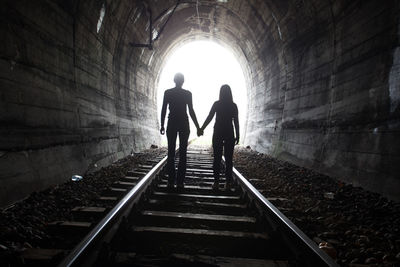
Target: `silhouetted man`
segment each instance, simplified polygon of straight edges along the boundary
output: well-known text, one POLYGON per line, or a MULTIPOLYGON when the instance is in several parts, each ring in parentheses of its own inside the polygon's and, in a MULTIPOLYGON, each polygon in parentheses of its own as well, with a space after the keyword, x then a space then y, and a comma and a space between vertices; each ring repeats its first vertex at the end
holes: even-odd
POLYGON ((165 91, 164 96, 161 114, 161 127, 160 132, 163 136, 165 132, 164 125, 167 105, 169 105, 169 113, 167 129, 168 149, 167 172, 168 170, 168 187, 169 189, 173 188, 176 179, 177 188, 182 190, 186 171, 186 155, 189 135, 190 133, 189 122, 185 107, 189 107, 189 113, 198 131, 199 131, 199 127, 192 103, 192 96, 191 92, 182 88, 184 81, 184 75, 178 72, 174 77, 174 81, 176 85, 175 88, 169 89, 165 91), (179 133, 179 140, 180 144, 179 149, 179 162, 177 176, 176 174, 174 160, 175 162, 175 156, 176 138, 179 133))

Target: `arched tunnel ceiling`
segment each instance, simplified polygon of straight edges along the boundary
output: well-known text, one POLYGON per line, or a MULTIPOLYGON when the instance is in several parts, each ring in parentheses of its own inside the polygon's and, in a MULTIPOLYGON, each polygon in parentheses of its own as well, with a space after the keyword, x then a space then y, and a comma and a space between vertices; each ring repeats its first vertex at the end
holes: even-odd
POLYGON ((370 0, 347 1, 313 0, 219 0, 180 1, 174 12, 177 1, 167 0, 106 0, 64 1, 60 0, 24 1, 7 0, 3 4, 1 33, 4 38, 0 48, 3 70, 1 75, 0 119, 2 123, 1 161, 2 171, 5 175, 0 203, 7 203, 28 193, 61 181, 78 172, 92 171, 134 151, 139 151, 159 141, 156 99, 156 82, 165 60, 173 49, 191 40, 210 39, 231 49, 245 68, 248 91, 248 109, 247 120, 241 124, 247 134, 242 142, 256 150, 315 170, 398 199, 400 147, 398 136, 399 128, 400 79, 399 20, 400 2, 393 0, 382 1, 370 0), (153 42, 153 49, 134 47, 130 44, 147 44, 149 40, 149 14, 147 9, 151 9, 154 39, 161 30, 159 38, 153 42), (17 194, 9 195, 20 187, 24 188, 17 194))
MULTIPOLYGON (((201 39, 209 39, 217 42, 232 50, 242 64, 246 71, 249 66, 249 58, 259 58, 258 43, 263 42, 264 46, 267 41, 274 43, 280 42, 279 38, 281 37, 275 15, 271 15, 271 11, 267 4, 263 3, 253 3, 250 1, 230 1, 226 2, 220 1, 166 1, 163 6, 159 2, 147 4, 153 10, 162 10, 159 12, 163 15, 154 23, 155 35, 159 34, 160 29, 163 29, 158 40, 153 45, 154 49, 150 58, 164 59, 172 49, 182 45, 183 43, 201 39)), ((152 68, 154 73, 159 73, 160 67, 164 60, 155 60, 152 68)), ((277 51, 270 51, 270 53, 278 54, 277 51)), ((270 49, 275 48, 272 43, 270 49)), ((250 81, 249 73, 246 73, 250 81)))

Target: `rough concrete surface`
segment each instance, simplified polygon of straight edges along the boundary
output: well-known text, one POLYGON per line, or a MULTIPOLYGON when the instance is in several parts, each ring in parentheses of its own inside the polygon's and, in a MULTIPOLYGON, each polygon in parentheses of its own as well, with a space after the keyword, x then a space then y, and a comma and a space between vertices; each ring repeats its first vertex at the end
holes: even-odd
POLYGON ((161 1, 61 0, 19 1, 2 1, 0 32, 2 39, 0 46, 0 168, 1 172, 0 205, 5 205, 24 197, 27 193, 69 179, 72 174, 88 171, 96 165, 100 167, 129 154, 159 143, 156 86, 164 60, 174 49, 191 40, 204 39, 215 41, 231 49, 245 69, 248 94, 248 112, 246 122, 241 122, 245 127, 244 143, 259 151, 332 176, 346 177, 347 181, 385 195, 393 199, 399 199, 400 180, 399 97, 399 61, 400 3, 395 0, 382 1, 310 0, 261 1, 255 0, 208 1, 181 1, 172 14, 177 2, 172 0, 161 1), (134 47, 130 44, 149 44, 149 8, 152 13, 153 49, 134 47))

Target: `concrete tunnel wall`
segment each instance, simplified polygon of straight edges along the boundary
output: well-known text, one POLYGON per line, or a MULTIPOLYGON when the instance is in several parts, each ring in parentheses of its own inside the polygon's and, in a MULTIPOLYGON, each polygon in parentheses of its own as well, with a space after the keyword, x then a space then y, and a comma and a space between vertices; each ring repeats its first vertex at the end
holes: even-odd
POLYGON ((104 166, 134 151, 140 151, 159 141, 156 101, 156 82, 165 58, 171 50, 184 42, 197 39, 211 39, 231 48, 245 68, 248 85, 248 112, 247 117, 244 143, 259 151, 330 175, 383 194, 394 199, 399 199, 399 109, 400 90, 399 19, 400 4, 396 1, 319 1, 256 1, 199 1, 197 16, 196 1, 181 1, 158 40, 154 42, 154 49, 132 47, 129 43, 148 43, 149 25, 147 7, 152 10, 155 37, 175 7, 176 1, 105 1, 101 0, 73 1, 50 0, 26 1, 5 1, 1 13, 1 34, 0 119, 1 123, 0 162, 0 207, 24 197, 31 192, 68 180, 72 174, 81 174, 104 166))

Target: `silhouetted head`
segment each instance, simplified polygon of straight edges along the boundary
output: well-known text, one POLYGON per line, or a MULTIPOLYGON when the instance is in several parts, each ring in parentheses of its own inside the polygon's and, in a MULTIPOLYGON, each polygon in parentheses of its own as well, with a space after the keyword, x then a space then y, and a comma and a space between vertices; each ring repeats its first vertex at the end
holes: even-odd
POLYGON ((183 85, 184 81, 184 75, 181 73, 176 73, 174 77, 174 81, 177 87, 181 87, 183 85))
POLYGON ((233 102, 233 99, 231 89, 229 85, 226 84, 221 86, 219 97, 219 100, 223 102, 233 102))

